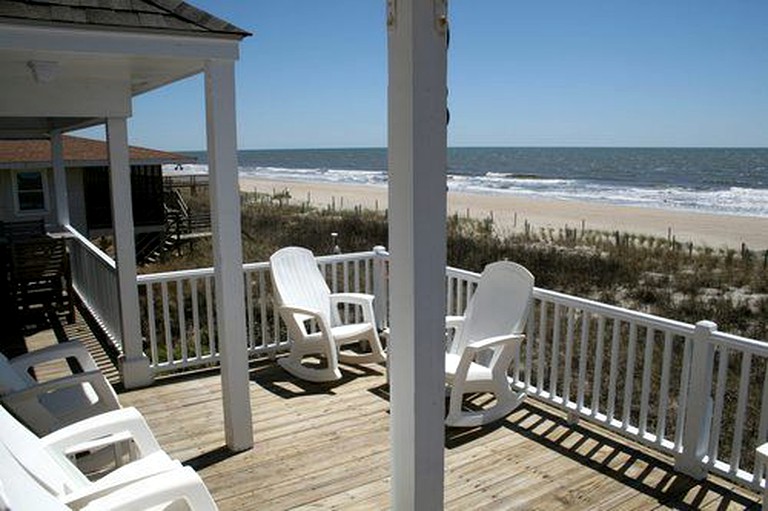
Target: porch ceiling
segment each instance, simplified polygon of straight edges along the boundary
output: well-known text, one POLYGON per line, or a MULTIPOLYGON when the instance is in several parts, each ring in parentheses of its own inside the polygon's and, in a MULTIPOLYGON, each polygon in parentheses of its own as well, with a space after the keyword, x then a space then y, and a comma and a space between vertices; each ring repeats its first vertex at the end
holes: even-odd
POLYGON ((47 134, 59 130, 65 131, 88 121, 88 120, 80 118, 60 117, 56 118, 52 117, 0 117, 0 139, 17 139, 22 140, 44 138, 48 138, 47 134))
POLYGON ((0 16, 0 138, 47 138, 53 130, 66 131, 101 123, 108 117, 130 117, 132 97, 201 72, 209 59, 237 59, 240 35, 228 37, 207 33, 191 35, 174 31, 142 31, 113 27, 80 27, 62 24, 28 24, 0 16))
POLYGON ((0 50, 0 88, 3 92, 3 100, 0 107, 0 138, 46 138, 52 130, 66 131, 100 123, 109 115, 131 115, 130 99, 134 96, 201 72, 204 64, 200 59, 123 55, 75 54, 50 51, 0 50), (35 62, 47 67, 48 77, 36 77, 33 68, 35 62))

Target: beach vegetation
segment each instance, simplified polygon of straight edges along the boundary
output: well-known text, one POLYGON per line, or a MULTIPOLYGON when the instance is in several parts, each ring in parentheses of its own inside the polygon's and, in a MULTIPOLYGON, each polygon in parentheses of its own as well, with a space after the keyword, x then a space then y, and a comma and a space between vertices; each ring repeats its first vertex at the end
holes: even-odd
MULTIPOLYGON (((499 260, 511 260, 526 266, 536 276, 536 286, 691 323, 706 319, 716 322, 720 330, 764 340, 768 329, 768 270, 763 263, 764 255, 746 249, 718 248, 679 242, 675 240, 631 233, 596 231, 571 226, 538 228, 526 222, 518 229, 496 227, 492 218, 475 219, 456 214, 449 216, 447 224, 447 258, 450 266, 478 272, 488 263, 499 260)), ((241 206, 244 261, 249 262, 266 261, 273 252, 286 245, 302 245, 319 255, 333 253, 336 246, 343 252, 366 251, 377 245, 387 246, 388 231, 386 211, 313 207, 310 203, 291 200, 290 195, 277 191, 273 194, 243 193, 241 206)), ((140 268, 143 273, 212 266, 210 239, 202 239, 190 243, 180 255, 170 252, 162 261, 140 268)), ((207 197, 199 196, 193 207, 207 208, 207 197)))

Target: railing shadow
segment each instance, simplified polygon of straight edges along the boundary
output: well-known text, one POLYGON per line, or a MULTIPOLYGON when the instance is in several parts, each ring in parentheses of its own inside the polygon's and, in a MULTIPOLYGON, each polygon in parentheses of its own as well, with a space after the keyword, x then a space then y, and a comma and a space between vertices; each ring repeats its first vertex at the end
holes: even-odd
POLYGON ((677 509, 698 509, 719 498, 718 509, 760 509, 760 503, 716 481, 709 479, 698 481, 676 471, 672 463, 655 454, 649 454, 640 448, 625 444, 621 440, 598 432, 594 426, 581 424, 571 425, 562 417, 538 406, 524 403, 509 419, 472 431, 460 432, 455 436, 447 437, 447 444, 457 446, 503 427, 620 483, 652 497, 661 505, 677 509))
MULTIPOLYGON (((626 444, 619 438, 608 436, 598 431, 598 427, 587 424, 570 425, 562 416, 548 410, 546 406, 526 401, 507 418, 484 426, 471 428, 445 428, 445 448, 451 450, 478 440, 502 429, 506 429, 591 469, 628 487, 654 498, 660 505, 675 509, 693 510, 702 508, 717 501, 717 509, 761 509, 761 503, 726 485, 710 479, 698 481, 676 471, 673 464, 659 454, 646 452, 641 448, 626 444)), ((389 385, 384 384, 368 389, 370 393, 382 399, 390 401, 389 385)), ((475 408, 483 403, 464 403, 470 408, 475 408)))
MULTIPOLYGON (((94 341, 99 344, 112 367, 116 369, 119 365, 118 363, 119 353, 87 306, 83 303, 79 296, 75 293, 74 297, 75 307, 80 317, 87 328, 88 332, 94 341)), ((124 391, 122 380, 118 381, 113 381, 112 384, 116 392, 120 393, 124 391)), ((66 330, 64 334, 69 339, 73 338, 66 330)), ((75 337, 82 339, 82 331, 80 335, 75 337)))

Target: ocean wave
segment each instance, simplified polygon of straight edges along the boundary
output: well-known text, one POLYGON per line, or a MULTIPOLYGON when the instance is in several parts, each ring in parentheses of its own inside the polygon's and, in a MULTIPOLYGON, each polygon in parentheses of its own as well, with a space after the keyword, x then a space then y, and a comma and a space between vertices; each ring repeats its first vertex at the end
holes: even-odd
POLYGON ((494 172, 489 172, 484 173, 484 177, 492 179, 503 179, 519 181, 539 181, 556 183, 561 182, 567 182, 568 180, 554 178, 542 176, 536 174, 516 173, 494 172))
MULTIPOLYGON (((623 183, 611 184, 580 179, 532 178, 521 174, 494 172, 488 172, 482 175, 451 174, 447 176, 447 188, 452 191, 485 194, 499 194, 547 199, 594 202, 726 214, 768 217, 768 189, 740 187, 736 186, 713 189, 699 189, 683 187, 646 187, 623 183)), ((383 185, 387 183, 387 172, 355 169, 256 167, 239 167, 240 176, 287 181, 304 181, 325 183, 383 185)), ((164 165, 163 170, 165 175, 205 174, 209 170, 205 164, 185 164, 180 169, 174 165, 164 165)))

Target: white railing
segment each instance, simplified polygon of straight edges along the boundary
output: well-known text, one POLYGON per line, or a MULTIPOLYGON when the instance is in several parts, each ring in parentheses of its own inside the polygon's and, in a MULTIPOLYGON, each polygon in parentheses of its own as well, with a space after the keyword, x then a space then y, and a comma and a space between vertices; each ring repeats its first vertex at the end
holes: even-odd
POLYGON ((67 226, 69 232, 71 236, 67 238, 73 287, 75 291, 116 348, 122 353, 119 313, 119 300, 117 280, 117 273, 115 261, 97 247, 75 229, 67 226))
MULTIPOLYGON (((692 325, 558 293, 536 287, 524 342, 510 372, 518 386, 531 397, 565 410, 570 421, 587 420, 674 457, 678 469, 696 477, 712 472, 758 490, 763 480, 762 468, 754 464, 754 448, 768 438, 768 344, 715 331, 716 326, 705 321, 692 325)), ((152 370, 157 374, 216 364, 219 358, 216 330, 215 287, 212 268, 140 276, 137 280, 140 292, 142 331, 152 370)), ((380 328, 388 325, 388 253, 379 246, 371 252, 319 257, 317 261, 332 291, 373 293, 380 328)), ((274 306, 267 262, 244 265, 248 354, 272 357, 288 348, 286 330, 274 306)), ((446 308, 448 314, 462 314, 480 277, 475 273, 448 267, 446 275, 446 308)), ((102 293, 102 299, 113 299, 117 292, 102 293)), ((340 314, 355 316, 355 309, 344 309, 340 314)))
MULTIPOLYGON (((156 373, 160 373, 215 364, 219 359, 216 323, 214 272, 211 268, 139 276, 137 280, 139 288, 142 331, 152 370, 156 373)), ((244 265, 245 292, 247 328, 247 345, 250 356, 273 356, 289 347, 286 331, 273 302, 268 263, 254 263, 244 265)), ((379 296, 385 296, 386 286, 381 283, 382 270, 373 271, 376 252, 368 252, 318 257, 318 264, 333 292, 378 292, 379 296)), ((343 317, 353 317, 357 312, 352 307, 340 311, 343 317)))
POLYGON ((763 467, 756 467, 751 455, 757 447, 768 439, 768 343, 714 331, 703 345, 702 373, 706 376, 704 385, 697 401, 691 403, 691 408, 707 411, 703 419, 703 432, 708 431, 706 449, 701 453, 708 470, 734 480, 746 482, 756 489, 760 489, 763 467), (713 369, 704 373, 709 366, 713 369))
MULTIPOLYGON (((702 476, 710 471, 759 490, 762 474, 754 462, 754 449, 768 437, 768 379, 766 375, 768 344, 714 331, 714 325, 706 321, 691 325, 542 289, 536 288, 525 339, 511 371, 517 385, 531 397, 564 409, 571 421, 584 420, 598 424, 657 450, 674 456, 679 469, 691 475, 702 476)), ((448 268, 447 273, 447 312, 461 315, 479 279, 479 274, 448 268)))

